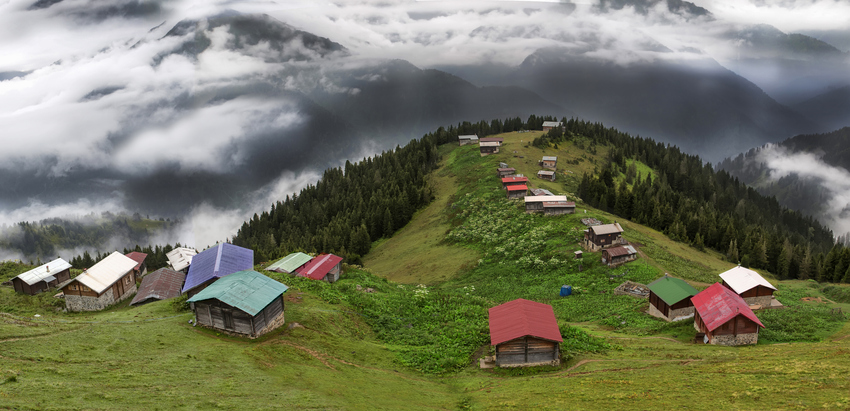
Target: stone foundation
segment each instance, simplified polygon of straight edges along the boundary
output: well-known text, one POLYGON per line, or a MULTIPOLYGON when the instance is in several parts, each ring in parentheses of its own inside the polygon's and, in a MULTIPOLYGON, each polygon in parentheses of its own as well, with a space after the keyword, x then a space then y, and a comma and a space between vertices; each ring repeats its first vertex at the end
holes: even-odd
POLYGON ((771 307, 771 302, 773 298, 772 296, 760 296, 756 297, 749 297, 744 299, 747 304, 751 306, 755 305, 759 305, 761 307, 758 309, 765 309, 771 307))
POLYGON ((647 313, 651 315, 665 320, 669 322, 681 321, 693 318, 695 312, 694 307, 689 307, 673 310, 671 310, 669 318, 666 316, 651 303, 647 312, 647 313))
POLYGON ((285 310, 272 322, 265 327, 255 336, 248 338, 256 338, 273 330, 283 325, 285 321, 285 310))
POLYGON ((556 366, 556 367, 560 365, 560 359, 555 359, 555 360, 539 362, 529 363, 505 364, 499 364, 498 366, 501 368, 513 368, 522 367, 545 366, 556 366))
POLYGON ((722 335, 712 336, 709 343, 715 345, 734 346, 756 344, 758 337, 758 333, 749 333, 747 334, 738 334, 737 336, 729 334, 730 335, 722 335))
POLYGON ((137 292, 137 288, 135 284, 127 290, 118 300, 114 300, 112 288, 105 292, 100 297, 96 297, 73 295, 65 295, 66 307, 68 311, 99 311, 111 305, 124 300, 132 296, 137 292))

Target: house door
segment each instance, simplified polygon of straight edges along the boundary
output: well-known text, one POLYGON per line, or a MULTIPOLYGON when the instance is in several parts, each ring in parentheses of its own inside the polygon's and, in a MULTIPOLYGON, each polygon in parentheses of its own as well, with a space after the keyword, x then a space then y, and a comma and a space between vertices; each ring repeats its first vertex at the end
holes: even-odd
POLYGON ((224 328, 229 330, 233 330, 234 328, 233 323, 232 312, 229 310, 222 310, 222 312, 224 323, 224 328))

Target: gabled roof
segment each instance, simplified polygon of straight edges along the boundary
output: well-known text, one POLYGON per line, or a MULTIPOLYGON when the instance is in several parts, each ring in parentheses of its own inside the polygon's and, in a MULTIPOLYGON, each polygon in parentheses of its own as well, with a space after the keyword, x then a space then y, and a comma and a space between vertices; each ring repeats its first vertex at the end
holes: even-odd
POLYGON ((33 269, 21 274, 16 277, 23 281, 29 285, 33 285, 42 281, 49 282, 57 279, 52 274, 58 273, 67 269, 71 268, 71 264, 60 258, 51 261, 33 269))
POLYGON ((763 328, 765 327, 759 320, 743 299, 733 291, 725 287, 721 283, 716 283, 691 298, 695 308, 708 330, 712 331, 739 315, 745 316, 763 328))
POLYGON ((111 286, 134 268, 137 264, 137 262, 116 251, 111 254, 82 273, 70 281, 77 281, 88 287, 93 291, 99 294, 111 286))
POLYGON ((489 325, 491 340, 491 345, 497 345, 518 338, 529 336, 557 342, 563 342, 553 310, 550 305, 522 299, 517 299, 489 309, 489 325))
MULTIPOLYGON (((543 203, 543 207, 546 208, 572 208, 576 207, 574 202, 564 201, 544 201, 543 203)), ((553 196, 546 196, 549 197, 555 197, 553 196)))
POLYGON ((507 187, 507 191, 525 191, 528 189, 527 185, 521 184, 517 184, 519 185, 512 185, 507 187))
POLYGON ((133 305, 152 299, 163 300, 181 296, 181 288, 186 276, 183 272, 173 270, 166 268, 161 268, 144 277, 137 293, 130 304, 133 305))
POLYGON ((211 299, 215 299, 245 312, 252 316, 256 315, 277 298, 287 291, 289 287, 253 270, 242 270, 219 279, 188 300, 190 302, 196 302, 211 299))
POLYGON ((507 168, 499 168, 496 170, 500 172, 507 171, 515 171, 515 168, 509 167, 507 168))
POLYGON ((557 121, 544 121, 542 125, 544 127, 557 127, 562 125, 562 123, 557 121))
POLYGON ((516 182, 527 182, 529 178, 522 176, 508 176, 510 177, 505 177, 501 179, 503 184, 505 183, 516 182))
POLYGON ((316 257, 308 263, 296 270, 299 276, 306 277, 316 280, 322 280, 328 273, 331 269, 342 261, 342 257, 331 254, 323 254, 316 257))
POLYGON ((556 173, 553 171, 541 170, 537 172, 537 175, 545 175, 550 176, 548 175, 553 175, 556 173))
POLYGON ((738 294, 745 292, 760 285, 775 290, 777 289, 755 271, 739 266, 738 266, 720 274, 721 279, 738 294))
POLYGON ((500 143, 504 141, 504 138, 500 137, 485 137, 478 140, 481 142, 500 142, 500 143))
POLYGON ((544 161, 557 161, 557 157, 555 156, 543 156, 542 159, 544 161))
POLYGON ((597 235, 603 235, 608 234, 621 233, 624 231, 621 226, 617 223, 612 223, 614 224, 610 224, 591 226, 590 229, 597 235))
POLYGON ((192 260, 192 257, 196 255, 197 251, 190 248, 180 247, 174 249, 166 254, 169 263, 174 270, 181 271, 190 265, 192 260))
POLYGON ((138 271, 140 267, 145 260, 148 254, 134 251, 124 255, 126 256, 137 262, 137 265, 133 268, 138 271))
POLYGON ((481 147, 497 147, 501 146, 501 142, 497 141, 484 141, 480 140, 479 145, 481 147))
POLYGON ((478 136, 476 135, 458 135, 458 139, 461 140, 478 140, 478 136))
POLYGON ((313 257, 301 252, 292 253, 281 259, 266 267, 266 271, 273 271, 291 273, 297 269, 310 261, 313 257))
POLYGON ((567 196, 563 196, 541 195, 543 196, 536 195, 538 196, 525 196, 525 203, 538 202, 558 202, 562 201, 567 202, 567 196))
POLYGON ((631 245, 622 246, 614 247, 603 250, 603 252, 607 252, 610 257, 614 257, 628 255, 632 255, 637 253, 635 249, 631 245))
POLYGON ((186 292, 212 279, 224 277, 238 271, 253 269, 253 250, 248 249, 227 243, 221 243, 216 246, 210 248, 194 256, 188 272, 182 292, 186 292))
POLYGON ((531 189, 531 193, 532 192, 534 196, 551 196, 555 195, 550 191, 545 189, 531 189))
POLYGON ((647 287, 667 304, 671 306, 681 301, 698 294, 696 289, 682 279, 671 277, 665 274, 664 276, 648 284, 647 287))

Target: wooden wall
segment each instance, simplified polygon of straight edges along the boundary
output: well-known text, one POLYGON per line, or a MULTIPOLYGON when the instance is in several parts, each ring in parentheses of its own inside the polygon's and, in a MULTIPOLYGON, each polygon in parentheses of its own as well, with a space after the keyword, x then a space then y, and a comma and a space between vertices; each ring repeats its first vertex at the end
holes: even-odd
POLYGON ((198 323, 213 328, 251 336, 255 336, 282 314, 284 309, 283 299, 281 295, 273 301, 254 317, 245 312, 215 299, 194 302, 195 312, 198 323))
POLYGON ((506 365, 529 364, 553 361, 559 358, 559 343, 528 336, 520 338, 503 343, 496 346, 496 362, 498 366, 506 365))

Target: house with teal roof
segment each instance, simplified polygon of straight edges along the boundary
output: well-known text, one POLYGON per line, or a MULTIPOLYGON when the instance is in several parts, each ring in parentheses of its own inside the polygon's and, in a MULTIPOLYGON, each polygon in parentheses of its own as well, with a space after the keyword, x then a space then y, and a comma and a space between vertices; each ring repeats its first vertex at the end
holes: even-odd
POLYGON ((233 335, 254 338, 269 332, 284 324, 284 308, 283 294, 288 290, 287 286, 253 270, 245 270, 233 273, 217 280, 193 296, 189 300, 196 317, 197 324, 233 335))
POLYGON ((682 279, 670 277, 666 272, 664 276, 647 285, 650 291, 649 299, 650 305, 648 312, 651 315, 670 321, 675 321, 682 320, 693 317, 694 313, 694 305, 690 298, 699 293, 696 289, 682 279))

